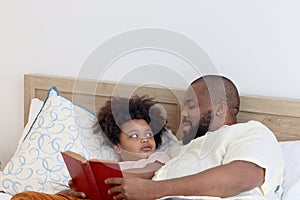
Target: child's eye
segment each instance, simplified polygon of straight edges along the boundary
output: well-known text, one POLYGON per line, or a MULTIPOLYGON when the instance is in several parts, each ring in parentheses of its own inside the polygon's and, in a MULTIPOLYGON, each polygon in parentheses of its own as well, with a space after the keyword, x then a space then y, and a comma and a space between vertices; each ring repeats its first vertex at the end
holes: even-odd
POLYGON ((153 137, 153 133, 151 132, 147 132, 146 135, 147 138, 152 137, 153 137))
POLYGON ((136 133, 134 133, 130 135, 130 138, 138 138, 140 136, 136 133))

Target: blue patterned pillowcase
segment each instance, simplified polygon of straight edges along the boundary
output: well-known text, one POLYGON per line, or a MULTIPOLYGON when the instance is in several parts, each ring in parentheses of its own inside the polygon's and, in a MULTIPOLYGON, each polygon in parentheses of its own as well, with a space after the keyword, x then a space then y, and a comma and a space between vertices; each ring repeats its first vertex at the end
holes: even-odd
POLYGON ((97 120, 94 114, 78 105, 74 105, 71 101, 59 95, 56 88, 52 87, 48 92, 48 95, 41 110, 33 123, 31 128, 25 137, 24 140, 17 150, 14 155, 5 167, 0 177, 0 190, 13 195, 20 192, 29 190, 50 193, 55 193, 67 188, 70 177, 66 167, 61 156, 61 151, 72 150, 82 155, 88 159, 94 158, 101 159, 117 160, 118 158, 113 149, 106 141, 101 133, 97 134, 93 134, 93 126, 97 120))

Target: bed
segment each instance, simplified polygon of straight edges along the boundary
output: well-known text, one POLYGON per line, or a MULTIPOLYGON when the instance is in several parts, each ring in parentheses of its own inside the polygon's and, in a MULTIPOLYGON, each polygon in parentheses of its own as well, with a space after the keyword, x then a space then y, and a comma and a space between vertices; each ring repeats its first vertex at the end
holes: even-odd
MULTIPOLYGON (((24 190, 35 190, 43 192, 56 192, 66 188, 69 176, 59 155, 60 151, 72 148, 88 158, 92 158, 101 155, 96 158, 117 160, 116 156, 111 148, 101 137, 90 134, 95 120, 95 113, 111 95, 129 96, 129 94, 148 95, 155 98, 158 103, 163 106, 167 115, 169 128, 180 138, 180 127, 181 99, 185 90, 161 88, 154 86, 140 86, 133 84, 118 83, 87 80, 78 80, 73 78, 33 74, 24 74, 24 131, 19 141, 18 147, 13 157, 0 174, 0 189, 6 192, 0 194, 0 200, 9 200, 12 194, 24 190), (34 176, 32 168, 38 168, 42 168, 37 170, 34 176), (38 133, 40 137, 33 137, 34 133, 38 133), (45 152, 50 148, 51 145, 51 152, 45 152)), ((300 162, 299 156, 300 150, 300 100, 284 99, 265 97, 241 95, 241 104, 238 122, 245 122, 251 120, 258 120, 270 128, 280 142, 285 160, 284 200, 294 200, 300 195, 300 169, 298 169, 300 162)))

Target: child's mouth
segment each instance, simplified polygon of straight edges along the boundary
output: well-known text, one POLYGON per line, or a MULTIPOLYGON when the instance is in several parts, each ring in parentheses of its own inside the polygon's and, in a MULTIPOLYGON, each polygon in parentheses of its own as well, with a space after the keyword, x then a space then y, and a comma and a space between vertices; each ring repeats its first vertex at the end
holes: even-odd
POLYGON ((145 152, 153 151, 152 150, 152 146, 144 146, 144 148, 143 146, 141 150, 145 152))

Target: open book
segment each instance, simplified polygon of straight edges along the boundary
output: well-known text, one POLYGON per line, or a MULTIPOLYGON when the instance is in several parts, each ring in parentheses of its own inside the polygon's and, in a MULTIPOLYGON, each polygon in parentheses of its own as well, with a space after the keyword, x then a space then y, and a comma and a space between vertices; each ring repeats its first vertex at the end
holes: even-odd
POLYGON ((123 177, 123 175, 119 165, 117 162, 110 161, 98 160, 94 159, 88 160, 76 153, 71 151, 62 152, 62 155, 67 167, 75 187, 77 191, 84 192, 90 200, 108 200, 113 199, 112 195, 108 195, 108 190, 111 186, 104 183, 104 180, 110 177, 123 177))

